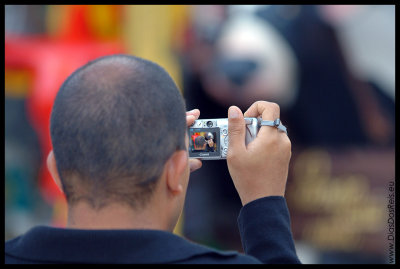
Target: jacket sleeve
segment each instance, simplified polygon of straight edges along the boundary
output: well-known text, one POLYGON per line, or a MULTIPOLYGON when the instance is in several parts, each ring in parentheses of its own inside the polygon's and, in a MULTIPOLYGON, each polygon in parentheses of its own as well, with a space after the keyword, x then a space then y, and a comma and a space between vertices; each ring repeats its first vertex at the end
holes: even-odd
POLYGON ((282 264, 297 263, 301 263, 297 256, 290 227, 290 217, 285 198, 281 196, 271 196, 255 200, 245 205, 241 210, 238 219, 239 230, 243 246, 245 253, 254 257, 264 263, 278 263, 282 264))

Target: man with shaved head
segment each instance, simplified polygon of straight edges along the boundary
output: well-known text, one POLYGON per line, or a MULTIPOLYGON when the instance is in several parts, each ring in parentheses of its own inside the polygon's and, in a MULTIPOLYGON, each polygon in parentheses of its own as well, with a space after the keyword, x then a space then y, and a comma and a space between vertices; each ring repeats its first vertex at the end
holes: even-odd
POLYGON ((155 63, 130 55, 113 55, 100 58, 88 63, 71 74, 60 88, 54 103, 50 121, 50 130, 53 148, 47 159, 48 168, 57 185, 65 194, 68 205, 68 219, 66 228, 42 226, 33 228, 24 234, 5 243, 5 263, 298 263, 290 227, 289 215, 284 195, 291 150, 290 141, 286 134, 267 126, 261 127, 258 137, 249 145, 245 146, 245 126, 244 117, 261 117, 265 120, 274 120, 279 117, 279 108, 276 104, 267 102, 255 102, 243 116, 239 108, 233 106, 228 110, 229 124, 229 148, 227 160, 229 170, 243 205, 238 220, 245 252, 221 251, 194 243, 172 233, 183 208, 190 173, 200 168, 202 164, 200 160, 188 158, 188 138, 187 129, 201 114, 197 109, 185 113, 184 101, 177 87, 166 71, 155 63))

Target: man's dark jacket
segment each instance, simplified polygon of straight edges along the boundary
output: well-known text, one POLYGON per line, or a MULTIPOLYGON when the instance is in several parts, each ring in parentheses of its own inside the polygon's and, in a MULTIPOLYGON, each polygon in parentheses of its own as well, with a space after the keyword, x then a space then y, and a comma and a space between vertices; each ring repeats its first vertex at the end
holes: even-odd
POLYGON ((258 199, 247 204, 242 208, 238 218, 239 228, 244 250, 246 254, 242 254, 235 251, 220 251, 200 245, 168 232, 159 230, 88 230, 55 228, 42 226, 33 228, 23 235, 5 242, 5 263, 232 263, 300 263, 296 253, 290 227, 290 220, 286 202, 283 197, 274 196, 258 199))

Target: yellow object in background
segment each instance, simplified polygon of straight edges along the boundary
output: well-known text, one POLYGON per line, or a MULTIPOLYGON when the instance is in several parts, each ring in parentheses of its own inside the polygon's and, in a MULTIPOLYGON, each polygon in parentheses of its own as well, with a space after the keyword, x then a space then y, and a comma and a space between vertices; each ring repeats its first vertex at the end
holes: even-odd
POLYGON ((188 15, 188 6, 166 5, 128 5, 123 7, 124 23, 123 32, 125 44, 130 54, 153 61, 157 63, 166 69, 180 89, 182 88, 182 80, 180 68, 177 58, 173 55, 176 44, 180 42, 188 15))
POLYGON ((31 82, 32 76, 31 72, 29 70, 17 69, 19 70, 13 69, 7 69, 9 68, 5 69, 5 97, 20 98, 26 98, 29 92, 29 87, 31 82))
POLYGON ((91 5, 89 7, 88 22, 92 30, 95 37, 100 40, 108 40, 117 38, 118 39, 120 38, 121 30, 122 25, 121 24, 122 20, 120 11, 121 6, 111 5, 91 5))

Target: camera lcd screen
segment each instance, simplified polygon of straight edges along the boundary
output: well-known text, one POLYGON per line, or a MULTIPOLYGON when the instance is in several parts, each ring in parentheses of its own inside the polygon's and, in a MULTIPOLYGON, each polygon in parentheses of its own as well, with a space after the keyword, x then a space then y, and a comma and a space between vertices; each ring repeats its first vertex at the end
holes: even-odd
POLYGON ((219 143, 220 136, 220 132, 219 128, 189 128, 189 157, 207 157, 220 156, 220 141, 219 143))

